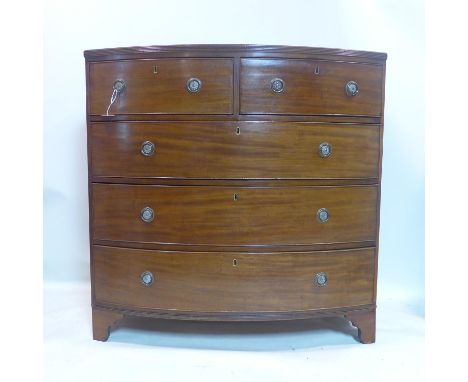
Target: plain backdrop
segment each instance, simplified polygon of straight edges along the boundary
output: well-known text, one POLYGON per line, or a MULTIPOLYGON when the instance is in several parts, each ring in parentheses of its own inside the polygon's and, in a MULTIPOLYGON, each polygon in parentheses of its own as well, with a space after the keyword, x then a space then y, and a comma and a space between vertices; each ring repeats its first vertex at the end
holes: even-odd
POLYGON ((45 0, 44 32, 44 281, 89 281, 89 254, 85 98, 85 70, 83 50, 124 46, 202 43, 238 43, 292 45, 378 51, 388 53, 386 82, 384 149, 381 212, 378 297, 402 298, 422 301, 424 293, 424 91, 423 77, 424 34, 423 1, 360 0, 354 1, 309 0, 269 1, 207 1, 86 0, 74 1, 45 0))

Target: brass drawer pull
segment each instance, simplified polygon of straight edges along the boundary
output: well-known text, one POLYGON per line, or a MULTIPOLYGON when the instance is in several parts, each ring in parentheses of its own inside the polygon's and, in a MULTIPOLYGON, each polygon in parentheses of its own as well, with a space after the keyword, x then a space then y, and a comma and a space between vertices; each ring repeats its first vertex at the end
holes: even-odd
POLYGON ((325 208, 320 208, 317 212, 316 216, 318 221, 321 223, 326 223, 329 219, 329 213, 327 209, 325 208))
POLYGON ((240 197, 238 193, 234 193, 233 198, 234 201, 238 201, 240 197))
POLYGON ((325 142, 324 142, 319 145, 319 153, 320 157, 324 158, 328 158, 332 153, 332 147, 329 143, 325 142))
POLYGON ((358 94, 359 90, 358 84, 354 81, 348 81, 345 87, 346 93, 349 96, 355 96, 358 94))
POLYGON ((109 116, 109 112, 111 107, 117 98, 121 93, 123 93, 127 86, 125 81, 120 79, 117 79, 113 84, 113 91, 111 96, 110 103, 108 107, 106 112, 106 116, 109 116))
POLYGON ((148 271, 145 271, 141 273, 140 278, 140 282, 146 287, 148 287, 153 284, 154 280, 154 277, 152 273, 148 271))
POLYGON ((148 223, 153 221, 154 219, 154 211, 152 208, 148 207, 144 207, 141 211, 140 214, 141 220, 144 222, 148 223))
POLYGON ((119 79, 115 81, 113 85, 113 89, 118 93, 116 94, 120 94, 125 90, 126 86, 126 82, 124 80, 120 79, 119 79))
POLYGON ((271 80, 270 87, 273 92, 279 93, 283 92, 284 88, 284 81, 280 78, 275 78, 271 80))
POLYGON ((187 82, 187 90, 192 93, 196 93, 200 91, 202 86, 202 83, 200 79, 196 78, 190 78, 187 82))
POLYGON ((314 280, 315 285, 319 287, 323 287, 327 285, 328 279, 328 277, 327 273, 323 272, 320 272, 316 274, 314 280))
POLYGON ((142 143, 141 148, 141 154, 145 156, 152 156, 155 152, 155 145, 153 142, 149 141, 146 141, 142 143))

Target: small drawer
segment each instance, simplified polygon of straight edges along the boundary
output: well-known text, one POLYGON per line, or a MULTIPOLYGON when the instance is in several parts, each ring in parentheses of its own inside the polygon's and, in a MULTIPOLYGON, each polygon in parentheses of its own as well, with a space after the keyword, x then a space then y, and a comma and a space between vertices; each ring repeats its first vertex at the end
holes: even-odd
POLYGON ((376 211, 378 190, 376 186, 300 187, 232 187, 210 186, 163 186, 108 184, 93 184, 93 239, 98 240, 150 243, 233 246, 266 245, 305 245, 371 241, 375 240, 377 221, 376 211))
POLYGON ((231 59, 169 59, 137 60, 91 63, 89 71, 89 92, 90 114, 95 115, 106 115, 109 107, 109 114, 113 115, 126 114, 231 114, 233 110, 232 102, 233 98, 233 63, 231 59), (115 101, 110 107, 111 99, 114 92, 115 101))
POLYGON ((317 61, 302 59, 241 59, 240 110, 241 114, 332 115, 375 116, 381 116, 382 110, 382 95, 383 65, 378 65, 317 61))
POLYGON ((92 176, 111 177, 220 179, 337 179, 378 178, 379 169, 380 129, 378 125, 349 125, 295 122, 162 122, 155 123, 138 122, 123 122, 119 123, 93 123, 90 129, 91 136, 92 176))
POLYGON ((364 305, 373 303, 375 248, 320 252, 262 253, 204 252, 166 252, 109 247, 93 246, 93 259, 95 295, 97 303, 137 309, 152 309, 212 312, 251 312, 298 311, 364 305))

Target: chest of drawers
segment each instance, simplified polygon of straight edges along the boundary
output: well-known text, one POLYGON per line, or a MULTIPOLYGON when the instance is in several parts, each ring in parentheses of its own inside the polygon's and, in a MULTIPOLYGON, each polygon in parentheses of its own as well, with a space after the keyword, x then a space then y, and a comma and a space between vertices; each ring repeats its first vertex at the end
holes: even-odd
POLYGON ((344 316, 358 328, 359 339, 364 343, 375 342, 375 320, 385 67, 386 55, 382 53, 299 47, 236 45, 187 45, 119 48, 86 51, 87 113, 93 335, 95 340, 106 340, 112 328, 128 315, 187 320, 267 321, 344 316))

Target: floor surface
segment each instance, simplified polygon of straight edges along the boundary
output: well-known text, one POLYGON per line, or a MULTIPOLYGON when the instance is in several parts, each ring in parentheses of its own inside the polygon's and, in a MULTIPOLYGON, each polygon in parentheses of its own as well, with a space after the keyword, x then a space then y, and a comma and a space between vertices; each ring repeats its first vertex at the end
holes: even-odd
POLYGON ((46 283, 44 289, 44 378, 45 382, 144 381, 200 381, 209 382, 250 381, 261 382, 318 380, 322 382, 333 381, 423 381, 424 335, 424 314, 421 305, 387 299, 378 302, 377 317, 377 339, 374 345, 362 345, 356 340, 357 329, 341 318, 259 323, 221 323, 154 320, 143 318, 129 318, 125 325, 112 332, 108 342, 92 341, 91 324, 90 291, 88 284, 60 283, 46 283))

